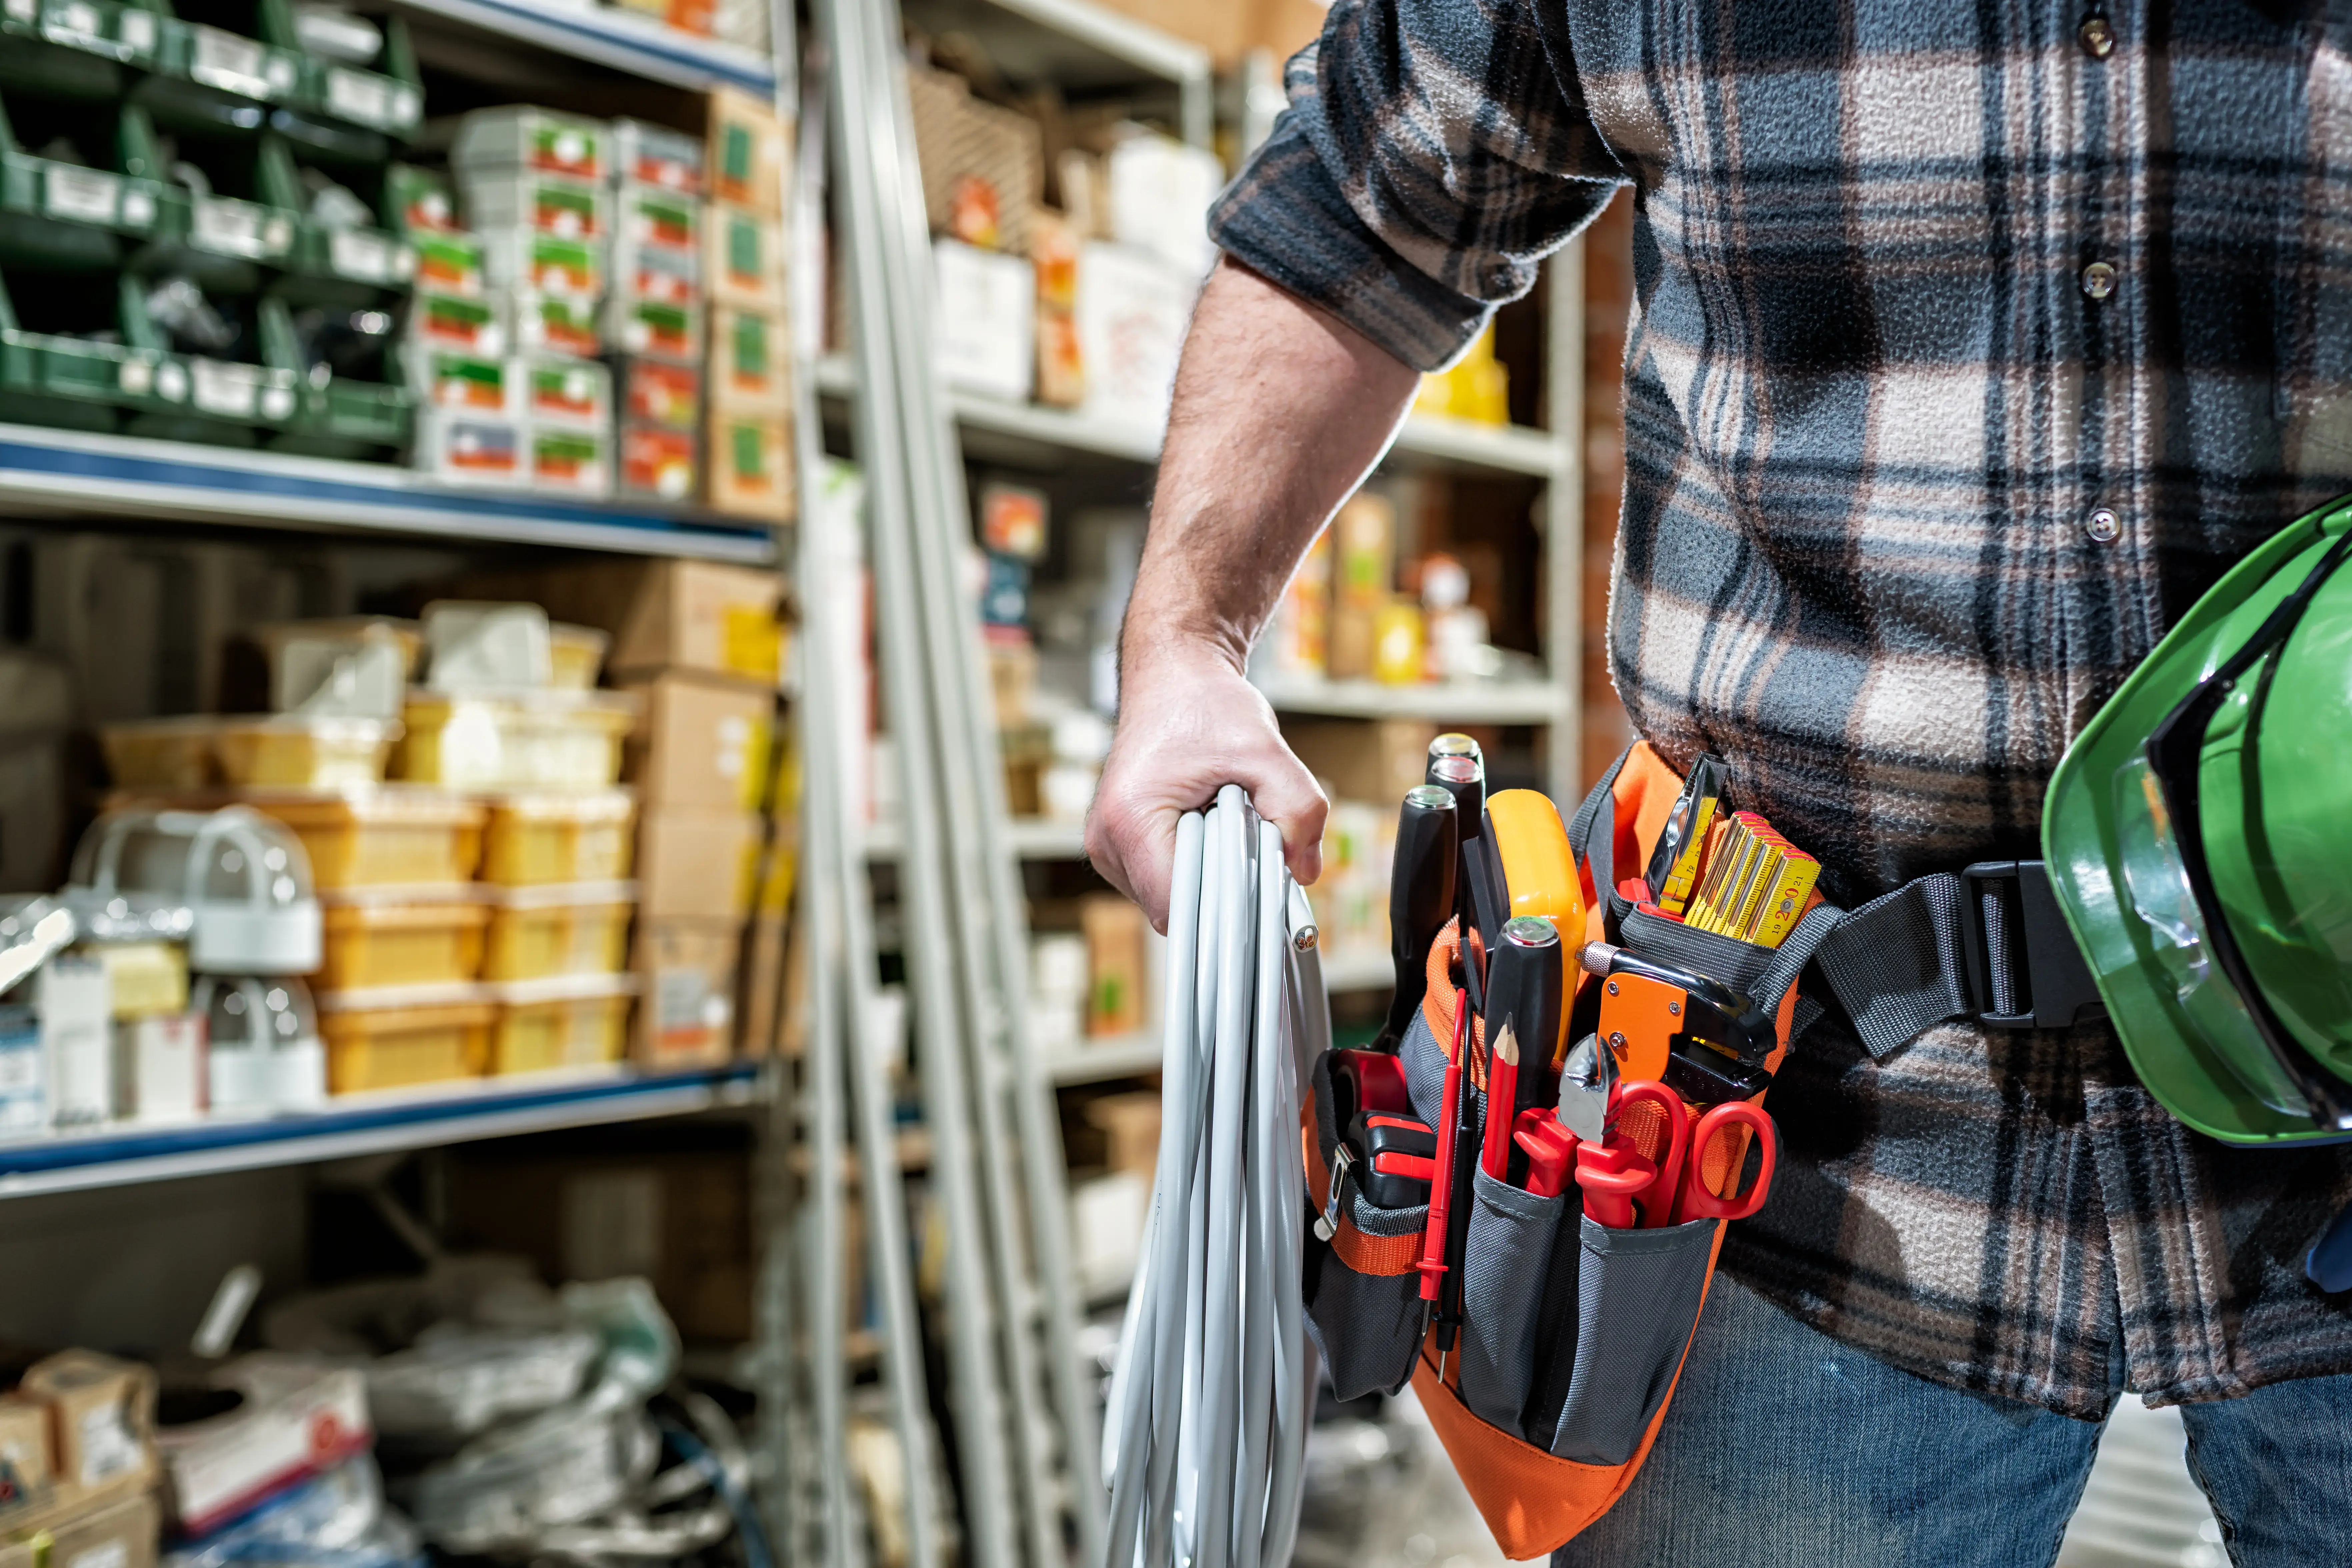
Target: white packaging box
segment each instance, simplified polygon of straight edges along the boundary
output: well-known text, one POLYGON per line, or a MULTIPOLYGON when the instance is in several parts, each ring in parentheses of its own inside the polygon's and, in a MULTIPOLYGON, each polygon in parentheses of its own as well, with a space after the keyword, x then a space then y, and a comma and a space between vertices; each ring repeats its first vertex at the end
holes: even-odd
POLYGON ((605 186, 596 182, 530 171, 500 171, 495 174, 459 176, 460 205, 469 230, 484 234, 518 230, 543 234, 564 239, 593 242, 604 239, 613 230, 612 200, 605 186))
POLYGON ((199 1118, 206 1108, 209 1073, 206 1059, 207 1021, 202 1014, 182 1012, 122 1022, 114 1026, 116 1113, 124 1119, 147 1123, 177 1123, 199 1118))
POLYGON ((1081 247, 1077 277, 1076 326, 1087 390, 1083 410, 1089 416, 1164 431, 1175 373, 1200 282, 1195 275, 1145 250, 1108 242, 1089 242, 1081 247))
POLYGON ((566 418, 551 421, 527 420, 524 426, 525 444, 529 453, 530 487, 537 491, 602 500, 612 496, 614 479, 613 458, 614 434, 609 426, 590 428, 566 418))
POLYGON ((114 1063, 111 1016, 113 994, 108 971, 100 960, 83 953, 64 953, 50 960, 38 973, 33 989, 33 1005, 39 1020, 47 1090, 47 1115, 52 1125, 66 1126, 104 1121, 114 1114, 114 1063))
POLYGON ((1222 163, 1213 153, 1149 132, 1129 136, 1114 146, 1105 160, 1108 203, 1108 227, 1113 239, 1144 249, 1199 279, 1205 277, 1216 255, 1207 231, 1207 210, 1225 181, 1222 163))
POLYGON ((1129 1284, 1136 1270, 1142 1237, 1148 1228, 1150 1189, 1148 1178, 1138 1173, 1114 1171, 1075 1184, 1070 1191, 1071 1237, 1074 1266, 1082 1289, 1090 1296, 1105 1294, 1129 1284))
POLYGON ((937 363, 951 386, 1010 401, 1026 402, 1034 385, 1035 284, 1034 265, 1024 258, 1001 255, 943 237, 935 241, 937 363))
POLYGON ((44 1047, 38 1022, 28 1007, 12 1006, 0 1011, 0 1137, 37 1132, 47 1125, 46 1069, 44 1047))
POLYGON ((427 407, 418 409, 415 467, 446 483, 478 488, 515 489, 528 483, 528 458, 521 425, 513 419, 478 416, 469 411, 427 407))

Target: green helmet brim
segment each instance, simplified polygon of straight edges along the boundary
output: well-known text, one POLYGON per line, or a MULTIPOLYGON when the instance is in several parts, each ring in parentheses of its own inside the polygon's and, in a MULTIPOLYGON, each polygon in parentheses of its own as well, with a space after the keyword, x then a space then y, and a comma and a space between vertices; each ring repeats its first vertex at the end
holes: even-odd
MULTIPOLYGON (((2044 804, 2042 838, 2051 882, 2134 1068, 2161 1104, 2187 1125, 2218 1139, 2250 1144, 2311 1142, 2340 1136, 2315 1127, 2224 978, 2206 968, 2185 967, 2184 954, 2198 951, 2166 940, 2164 920, 2148 917, 2149 840, 2168 831, 2159 794, 2148 784, 2145 751, 2149 737, 2203 679, 2247 643, 2254 627, 2301 583, 2328 545, 2352 526, 2352 504, 2338 501, 2290 525, 2242 561, 2186 614, 2078 735, 2053 774, 2044 804)), ((2200 815, 2210 850, 2217 837, 2213 800, 2200 815)), ((2215 848, 2217 868, 2231 858, 2215 848)))

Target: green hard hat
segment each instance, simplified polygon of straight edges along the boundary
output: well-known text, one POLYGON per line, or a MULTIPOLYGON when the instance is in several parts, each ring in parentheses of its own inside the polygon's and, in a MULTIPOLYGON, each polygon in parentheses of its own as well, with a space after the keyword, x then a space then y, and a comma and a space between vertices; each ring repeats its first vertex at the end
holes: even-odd
POLYGON ((2074 742, 2053 777, 2042 814, 2043 851, 2053 887, 2137 1072, 2168 1111, 2200 1131, 2237 1143, 2275 1145, 2352 1138, 2352 498, 2344 498, 2291 525, 2240 563, 2181 619, 2074 742))

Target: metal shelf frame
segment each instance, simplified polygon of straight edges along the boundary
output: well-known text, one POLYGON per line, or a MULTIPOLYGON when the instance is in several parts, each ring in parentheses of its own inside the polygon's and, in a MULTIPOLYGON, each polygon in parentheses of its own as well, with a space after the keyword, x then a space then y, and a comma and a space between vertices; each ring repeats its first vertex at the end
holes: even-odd
POLYGON ((777 76, 772 61, 752 50, 690 34, 645 16, 610 6, 584 5, 574 7, 527 0, 397 0, 401 9, 465 25, 488 34, 667 85, 691 89, 727 86, 766 97, 776 90, 777 76))
POLYGON ((133 518, 424 540, 506 542, 765 564, 776 556, 769 530, 703 512, 625 501, 593 502, 523 493, 453 489, 401 467, 15 425, 0 425, 0 512, 21 515, 133 518))
POLYGON ((375 1094, 336 1100, 318 1112, 247 1121, 224 1119, 169 1127, 105 1129, 0 1144, 0 1199, 201 1176, 437 1146, 552 1130, 683 1115, 757 1103, 769 1092, 757 1066, 745 1064, 713 1069, 488 1080, 446 1091, 375 1094))

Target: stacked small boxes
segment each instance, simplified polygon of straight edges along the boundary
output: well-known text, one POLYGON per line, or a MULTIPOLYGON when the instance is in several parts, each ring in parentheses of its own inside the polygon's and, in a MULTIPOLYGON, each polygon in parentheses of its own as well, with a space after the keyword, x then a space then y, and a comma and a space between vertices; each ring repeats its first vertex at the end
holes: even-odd
POLYGON ((709 170, 712 200, 707 214, 705 282, 709 300, 707 446, 708 502, 716 510, 778 522, 791 516, 793 488, 782 210, 787 143, 783 129, 765 101, 722 89, 709 100, 709 170))
POLYGON ((525 105, 470 113, 462 122, 451 153, 463 211, 479 239, 492 305, 509 325, 514 355, 505 389, 518 432, 520 481, 540 490, 592 497, 609 495, 614 484, 611 374, 593 358, 604 346, 597 312, 607 279, 607 248, 614 227, 613 196, 606 185, 613 132, 604 124, 525 105))
POLYGON ((615 218, 604 332, 614 351, 613 374, 619 392, 617 440, 623 493, 671 501, 688 500, 698 491, 697 438, 704 400, 703 146, 695 137, 625 119, 614 124, 609 200, 615 218))
POLYGON ((388 174, 387 206, 417 258, 416 287, 401 345, 404 369, 420 407, 415 448, 416 466, 450 483, 498 487, 520 486, 529 478, 518 416, 520 399, 510 356, 511 316, 488 288, 482 241, 460 226, 454 194, 445 175, 421 168, 395 164, 388 174))
POLYGON ((781 661, 781 578, 771 571, 686 561, 613 562, 478 581, 476 592, 529 596, 564 619, 608 632, 610 679, 641 703, 641 718, 625 748, 625 773, 642 802, 636 843, 637 920, 632 961, 641 997, 633 1055, 641 1067, 677 1067, 726 1059, 735 1044, 738 963, 761 870, 766 822, 757 808, 772 773, 767 763, 781 661))

